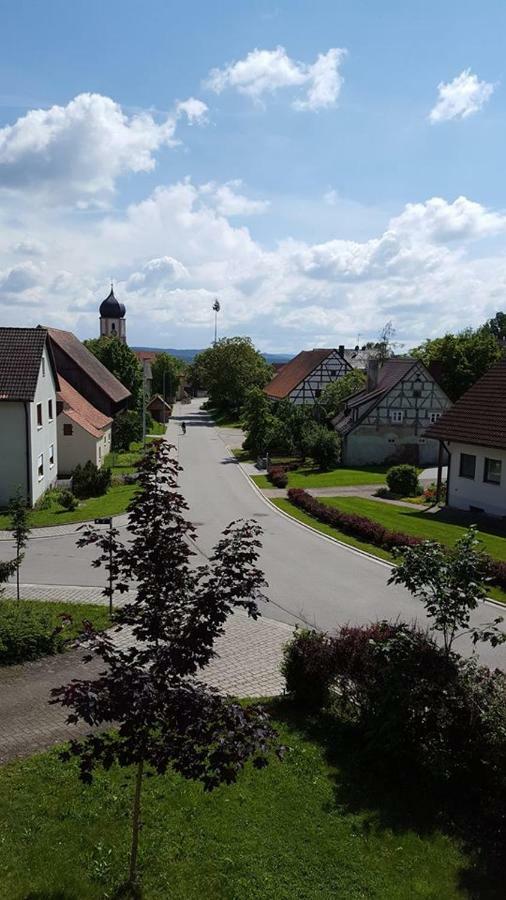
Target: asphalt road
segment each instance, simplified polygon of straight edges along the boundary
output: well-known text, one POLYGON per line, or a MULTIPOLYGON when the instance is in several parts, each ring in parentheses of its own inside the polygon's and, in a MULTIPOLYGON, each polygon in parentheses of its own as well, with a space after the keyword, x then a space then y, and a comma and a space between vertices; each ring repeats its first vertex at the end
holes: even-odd
MULTIPOLYGON (((363 623, 380 618, 399 618, 424 623, 423 609, 403 588, 386 585, 391 567, 312 532, 273 509, 253 487, 227 449, 223 434, 211 424, 206 414, 199 411, 200 401, 194 401, 191 406, 180 406, 168 429, 168 438, 178 449, 180 463, 184 468, 181 477, 181 489, 190 506, 190 516, 198 528, 197 551, 204 556, 209 554, 224 527, 236 518, 255 518, 263 527, 263 544, 261 564, 269 584, 268 595, 271 601, 261 610, 265 616, 289 623, 306 623, 330 630, 342 623, 363 623), (180 417, 187 423, 186 436, 181 433, 180 417)), ((41 584, 102 585, 102 572, 91 567, 92 550, 76 550, 74 534, 57 538, 34 539, 30 543, 21 574, 22 582, 41 584)), ((494 650, 485 645, 480 650, 480 659, 492 666, 506 667, 506 645, 494 650)), ((485 622, 500 614, 496 606, 485 604, 476 612, 475 622, 485 622)), ((9 557, 9 546, 4 543, 0 547, 0 558, 9 557)), ((462 638, 461 651, 470 651, 469 640, 462 638)))

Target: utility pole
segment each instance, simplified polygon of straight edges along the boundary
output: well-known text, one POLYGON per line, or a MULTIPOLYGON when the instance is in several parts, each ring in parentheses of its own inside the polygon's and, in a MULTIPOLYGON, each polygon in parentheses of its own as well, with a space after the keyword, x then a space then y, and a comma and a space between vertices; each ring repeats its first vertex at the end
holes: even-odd
POLYGON ((143 367, 142 397, 142 413, 143 435, 143 447, 145 447, 146 439, 146 398, 147 386, 150 382, 152 378, 151 366, 148 360, 144 360, 143 367))
POLYGON ((215 314, 215 318, 214 339, 214 344, 218 343, 217 342, 217 318, 221 308, 218 299, 216 298, 213 304, 212 308, 215 314))

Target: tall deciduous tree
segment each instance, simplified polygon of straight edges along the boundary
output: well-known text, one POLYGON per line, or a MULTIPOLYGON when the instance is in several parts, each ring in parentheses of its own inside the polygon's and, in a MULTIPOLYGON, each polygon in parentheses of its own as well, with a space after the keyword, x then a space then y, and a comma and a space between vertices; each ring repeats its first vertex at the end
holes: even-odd
POLYGON ((136 409, 140 408, 142 401, 142 386, 143 378, 142 367, 133 350, 116 337, 103 337, 84 341, 85 345, 100 361, 130 392, 132 396, 130 406, 136 409))
POLYGON ((88 659, 98 654, 107 668, 96 680, 78 680, 53 691, 54 701, 73 710, 68 721, 84 720, 89 726, 116 727, 116 732, 95 733, 71 743, 63 758, 78 757, 82 781, 89 782, 97 765, 108 768, 114 763, 136 770, 132 822, 132 838, 128 887, 133 891, 136 885, 142 785, 145 771, 162 775, 170 768, 189 779, 200 781, 206 790, 234 782, 248 759, 259 769, 267 764, 269 751, 276 746, 276 736, 265 713, 259 708, 241 705, 207 687, 195 677, 214 656, 213 646, 233 610, 242 609, 255 619, 259 614, 256 600, 265 583, 257 564, 260 529, 255 523, 233 523, 225 531, 212 556, 210 565, 199 567, 189 565, 193 554, 188 541, 196 532, 185 516, 187 505, 177 488, 180 467, 170 453, 175 449, 162 441, 149 446, 139 467, 139 489, 129 508, 129 545, 117 548, 119 585, 135 584, 135 599, 116 614, 120 627, 130 626, 134 643, 122 650, 110 635, 95 635, 88 659))
POLYGON ((506 341, 506 312, 498 311, 495 316, 488 320, 483 327, 483 329, 491 334, 499 341, 506 341))
POLYGON ((210 401, 216 408, 234 415, 238 415, 245 401, 247 392, 253 387, 264 387, 272 376, 272 367, 268 365, 261 353, 255 349, 250 339, 246 337, 233 337, 220 339, 216 344, 196 356, 192 366, 191 378, 193 383, 203 386, 208 392, 210 401))
POLYGON ((170 354, 164 352, 157 355, 151 366, 152 376, 152 392, 155 394, 161 394, 168 402, 173 402, 176 396, 180 375, 184 369, 183 362, 170 354))
POLYGON ((324 389, 319 400, 320 405, 322 406, 328 419, 334 418, 341 410, 345 398, 356 391, 360 390, 366 384, 366 375, 364 371, 357 369, 353 369, 342 377, 328 384, 324 389))
POLYGON ((12 534, 16 547, 16 587, 17 599, 20 600, 20 568, 31 530, 30 525, 30 516, 26 499, 20 488, 19 488, 9 504, 10 520, 12 534))
POLYGON ((477 330, 467 329, 457 334, 447 334, 443 337, 428 340, 412 351, 413 355, 421 360, 428 367, 433 367, 439 382, 451 400, 455 401, 467 390, 500 358, 501 350, 497 340, 492 332, 482 328, 477 330))

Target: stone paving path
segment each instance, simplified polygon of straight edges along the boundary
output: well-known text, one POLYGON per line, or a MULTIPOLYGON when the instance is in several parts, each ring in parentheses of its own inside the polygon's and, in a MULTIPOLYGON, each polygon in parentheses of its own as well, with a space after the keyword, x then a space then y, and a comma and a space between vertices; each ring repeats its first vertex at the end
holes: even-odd
MULTIPOLYGON (((68 712, 48 703, 51 688, 64 684, 75 678, 90 678, 102 668, 103 664, 97 659, 87 665, 82 662, 83 651, 81 647, 56 657, 50 657, 23 665, 0 668, 0 763, 42 750, 88 730, 86 726, 68 726, 65 720, 68 712)), ((276 695, 283 690, 283 681, 279 669, 283 647, 293 632, 292 626, 269 619, 251 620, 246 614, 238 612, 227 623, 225 634, 216 643, 217 656, 202 675, 203 680, 225 693, 240 697, 276 695)), ((22 584, 22 597, 75 602, 106 602, 98 589, 73 586, 52 587, 22 584)), ((130 639, 128 628, 117 635, 117 641, 126 646, 130 639)))
MULTIPOLYGON (((50 526, 37 528, 33 528, 30 535, 30 540, 59 537, 75 533, 81 529, 83 525, 90 524, 89 520, 88 522, 80 522, 56 526, 50 526)), ((122 514, 113 517, 113 522, 116 527, 124 527, 128 522, 128 518, 127 514, 122 514)), ((4 530, 0 530, 0 541, 5 541, 12 542, 12 534, 8 531, 4 530)))

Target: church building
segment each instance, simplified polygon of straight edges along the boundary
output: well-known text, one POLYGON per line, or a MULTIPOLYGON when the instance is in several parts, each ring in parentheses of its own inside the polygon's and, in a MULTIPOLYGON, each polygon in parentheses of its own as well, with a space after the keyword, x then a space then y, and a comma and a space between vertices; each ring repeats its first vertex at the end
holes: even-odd
POLYGON ((124 305, 118 301, 114 294, 113 286, 111 283, 111 289, 109 294, 102 302, 99 309, 100 317, 100 337, 116 337, 125 344, 126 342, 126 310, 124 305))

